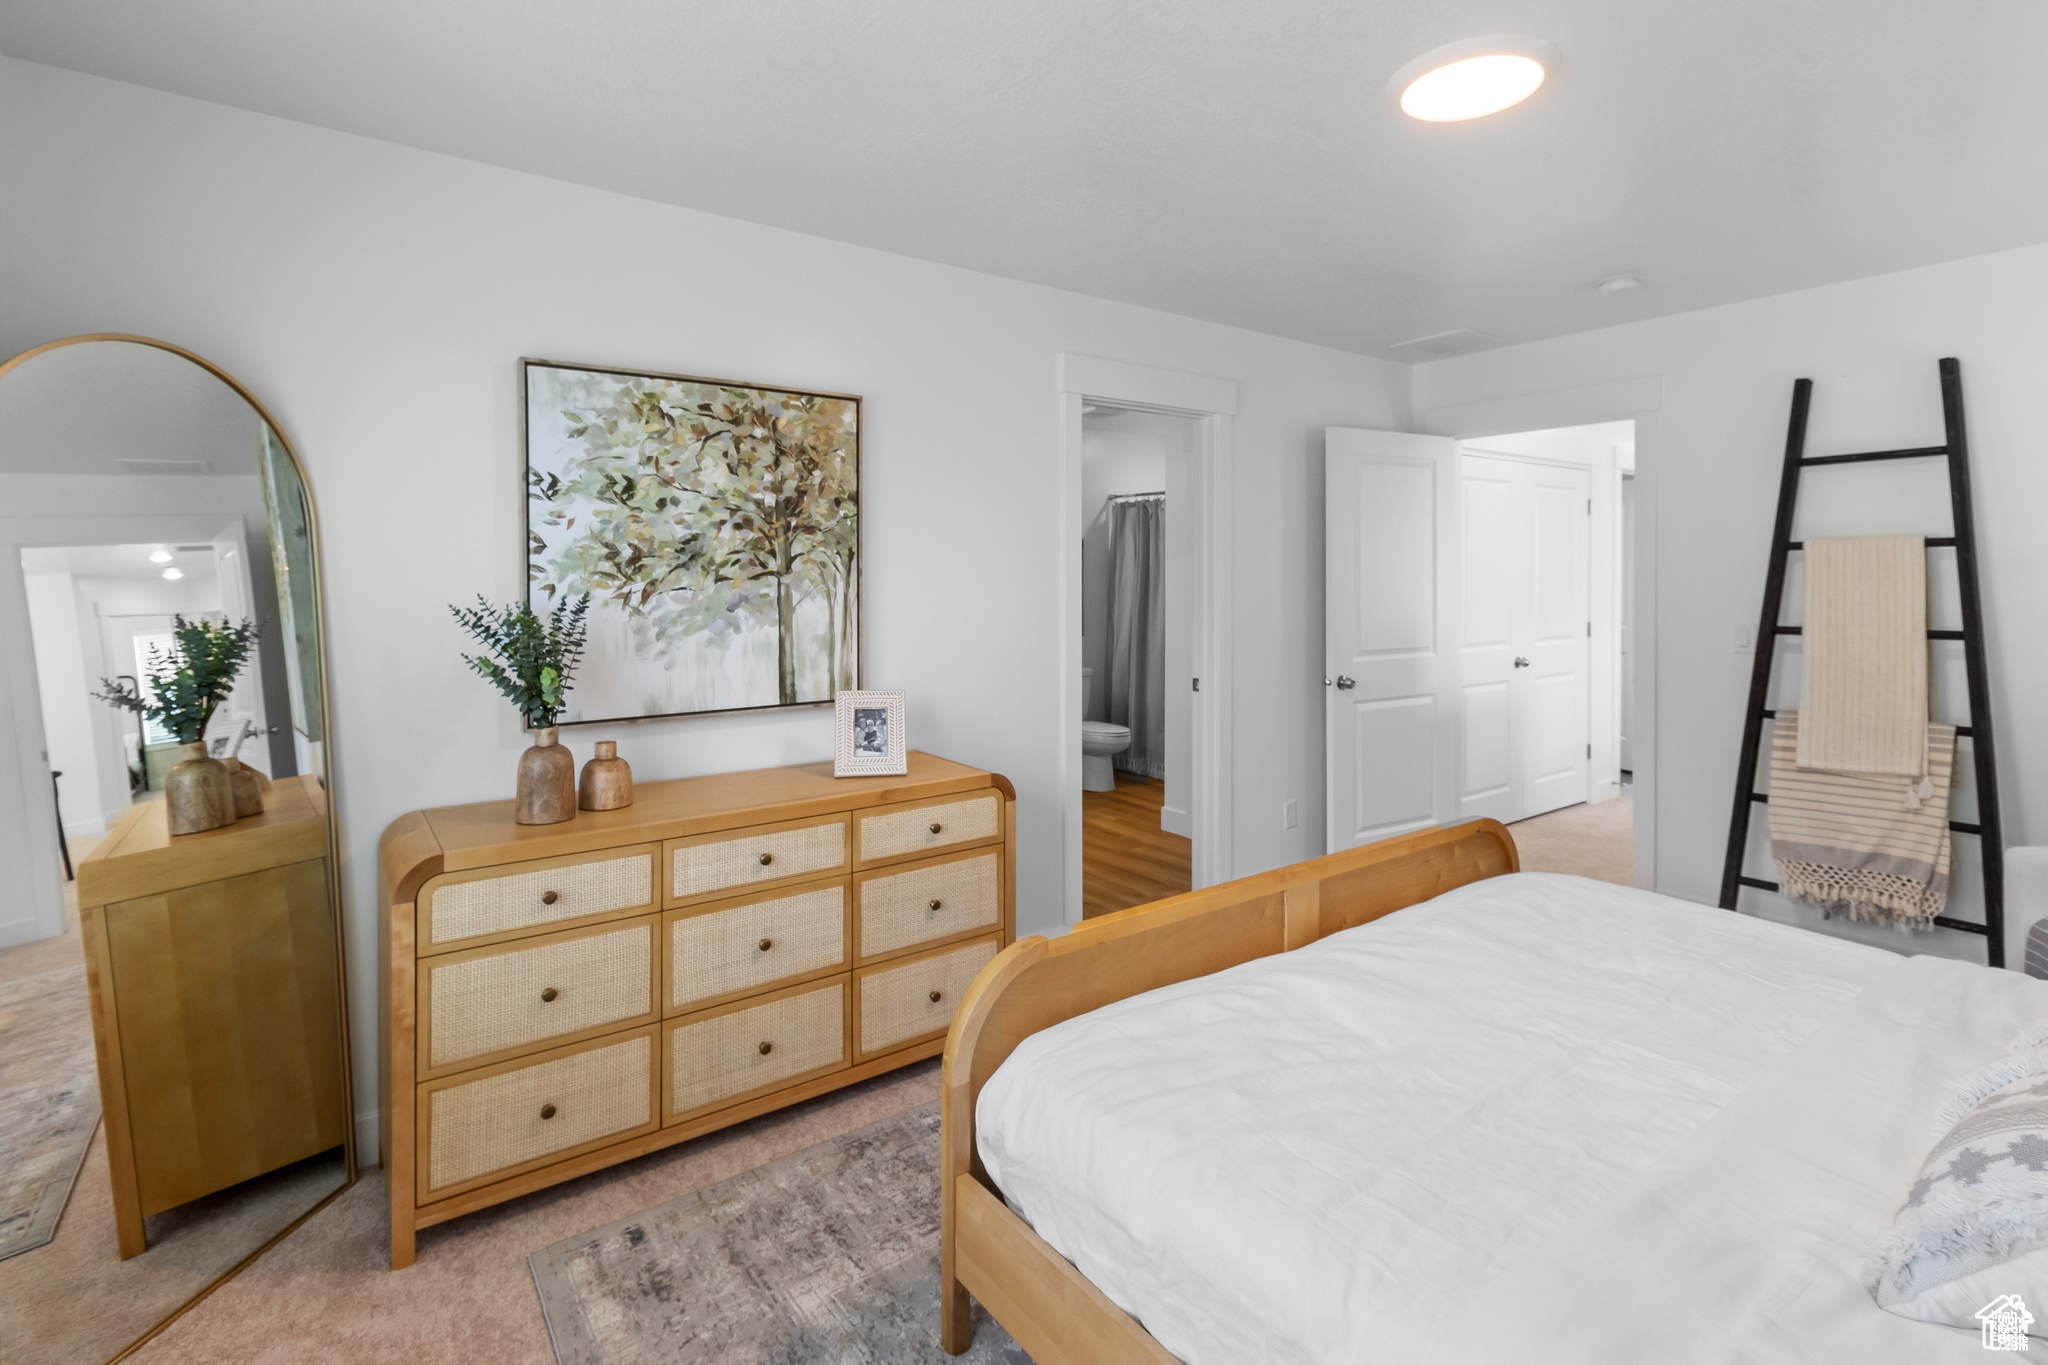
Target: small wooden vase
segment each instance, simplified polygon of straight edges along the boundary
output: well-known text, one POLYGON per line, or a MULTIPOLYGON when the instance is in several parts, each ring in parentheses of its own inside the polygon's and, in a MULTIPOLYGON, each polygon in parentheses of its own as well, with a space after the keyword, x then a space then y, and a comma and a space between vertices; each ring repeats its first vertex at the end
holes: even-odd
POLYGON ((633 787, 630 767, 626 760, 617 758, 615 741, 598 741, 595 745, 595 756, 583 766, 579 785, 578 804, 582 810, 597 811, 617 809, 629 806, 633 803, 633 787))
POLYGON ((229 775, 236 819, 240 819, 262 814, 264 810, 263 786, 256 771, 244 766, 238 758, 230 757, 222 761, 229 775))
POLYGON ((203 832, 232 824, 236 818, 236 803, 231 776, 222 763, 207 756, 206 745, 201 741, 180 746, 181 761, 170 769, 165 779, 165 802, 169 833, 175 836, 203 832))
POLYGON ((524 825, 546 825, 570 820, 576 812, 576 771, 573 757, 565 747, 559 744, 557 727, 549 726, 535 732, 534 743, 521 757, 518 769, 515 822, 524 825))

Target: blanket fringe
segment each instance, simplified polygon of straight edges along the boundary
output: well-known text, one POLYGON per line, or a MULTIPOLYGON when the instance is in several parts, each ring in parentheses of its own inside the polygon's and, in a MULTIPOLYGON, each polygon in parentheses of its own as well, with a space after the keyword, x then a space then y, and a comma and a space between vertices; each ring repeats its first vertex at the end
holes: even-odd
POLYGON ((1862 869, 1850 869, 1789 859, 1777 859, 1781 893, 1789 898, 1814 905, 1830 917, 1840 914, 1856 922, 1871 923, 1909 931, 1929 931, 1946 902, 1945 878, 1934 887, 1901 876, 1862 869))

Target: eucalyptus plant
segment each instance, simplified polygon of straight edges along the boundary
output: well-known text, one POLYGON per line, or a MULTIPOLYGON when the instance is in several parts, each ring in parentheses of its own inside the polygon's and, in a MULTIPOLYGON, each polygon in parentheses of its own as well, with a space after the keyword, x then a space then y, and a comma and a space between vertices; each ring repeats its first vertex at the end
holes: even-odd
POLYGON ((228 697, 260 634, 260 626, 250 618, 233 627, 173 615, 174 650, 165 652, 151 646, 143 666, 147 689, 131 678, 100 679, 103 691, 91 694, 97 699, 139 715, 168 731, 181 743, 199 742, 219 704, 228 697))
POLYGON ((533 730, 556 726, 585 647, 590 596, 559 601, 545 618, 537 615, 527 601, 496 608, 479 594, 475 608, 449 607, 457 622, 483 645, 487 657, 463 655, 464 661, 512 702, 533 730))

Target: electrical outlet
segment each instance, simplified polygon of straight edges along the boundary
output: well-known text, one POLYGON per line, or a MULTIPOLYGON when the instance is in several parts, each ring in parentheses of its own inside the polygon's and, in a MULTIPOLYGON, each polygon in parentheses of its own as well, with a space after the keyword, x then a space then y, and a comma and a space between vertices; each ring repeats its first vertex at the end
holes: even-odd
POLYGON ((1289 799, 1282 802, 1283 829, 1295 829, 1298 824, 1298 801, 1294 799, 1289 799))
POLYGON ((1735 651, 1739 654, 1753 653, 1753 642, 1754 628, 1747 625, 1737 625, 1735 629, 1735 651))

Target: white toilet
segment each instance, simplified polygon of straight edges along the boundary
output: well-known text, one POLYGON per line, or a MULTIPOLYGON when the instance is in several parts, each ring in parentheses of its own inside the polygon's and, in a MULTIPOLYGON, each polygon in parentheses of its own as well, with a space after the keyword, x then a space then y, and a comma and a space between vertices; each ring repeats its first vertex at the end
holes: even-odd
MULTIPOLYGON (((1083 772, 1082 785, 1086 791, 1110 792, 1115 790, 1113 758, 1130 747, 1132 735, 1128 727, 1111 723, 1084 720, 1082 726, 1083 772)), ((1083 667, 1084 686, 1083 709, 1085 714, 1092 698, 1092 668, 1083 667)))

